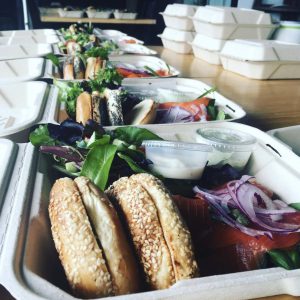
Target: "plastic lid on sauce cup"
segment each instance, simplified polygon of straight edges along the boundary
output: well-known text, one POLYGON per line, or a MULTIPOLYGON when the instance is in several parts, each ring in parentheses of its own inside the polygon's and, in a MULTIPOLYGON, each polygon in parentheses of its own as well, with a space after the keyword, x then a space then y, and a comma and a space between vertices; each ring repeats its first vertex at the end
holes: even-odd
POLYGON ((202 128, 197 130, 198 137, 196 141, 208 144, 212 146, 220 151, 227 152, 232 152, 236 151, 238 152, 251 151, 256 143, 256 138, 249 134, 238 130, 233 130, 228 128, 212 127, 202 128))
POLYGON ((192 143, 181 142, 173 141, 152 140, 151 140, 147 140, 143 141, 142 146, 146 147, 157 148, 163 148, 171 150, 178 150, 193 151, 210 152, 213 150, 211 146, 206 144, 192 143))

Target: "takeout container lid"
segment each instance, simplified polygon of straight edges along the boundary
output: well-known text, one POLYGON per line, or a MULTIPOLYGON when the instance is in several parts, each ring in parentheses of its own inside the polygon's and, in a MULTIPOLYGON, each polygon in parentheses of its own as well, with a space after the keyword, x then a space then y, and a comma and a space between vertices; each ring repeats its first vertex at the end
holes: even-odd
POLYGON ((275 129, 268 131, 268 135, 269 134, 286 145, 294 152, 299 156, 300 156, 300 125, 296 125, 294 126, 286 127, 275 129))
POLYGON ((193 18, 193 19, 205 22, 217 24, 247 24, 252 25, 271 25, 272 23, 270 14, 261 11, 250 9, 227 7, 203 6, 199 6, 193 18))
POLYGON ((27 35, 25 36, 19 36, 5 37, 1 37, 0 35, 0 45, 8 45, 27 44, 38 44, 42 43, 47 44, 55 44, 59 42, 60 42, 60 40, 58 36, 54 35, 27 35))
MULTIPOLYGON (((8 188, 14 187, 11 200, 11 208, 5 228, 6 232, 0 252, 0 283, 17 299, 53 299, 70 300, 75 298, 55 285, 59 281, 58 277, 64 275, 63 270, 57 271, 58 256, 55 252, 50 231, 50 226, 48 218, 48 200, 50 187, 54 178, 49 178, 49 167, 43 157, 32 145, 28 144, 18 156, 13 175, 18 174, 17 181, 11 182, 8 188)), ((280 294, 300 295, 299 279, 300 269, 289 271, 279 268, 271 268, 230 274, 184 280, 167 289, 108 298, 106 299, 143 299, 174 298, 217 299, 222 298, 231 299, 236 298, 243 299, 256 298, 280 294)), ((224 123, 212 126, 238 130, 255 136, 258 141, 258 146, 255 150, 248 165, 248 171, 257 178, 258 182, 272 190, 288 203, 299 202, 300 158, 273 138, 256 128, 236 123, 224 123), (275 174, 280 174, 280 181, 278 178, 275 174)), ((172 131, 160 126, 152 126, 151 131, 164 138, 178 140, 178 137, 193 138, 197 130, 212 125, 204 124, 192 124, 188 126, 173 126, 172 131)))
POLYGON ((40 57, 45 56, 50 53, 52 53, 52 46, 49 44, 20 44, 16 45, 10 45, 0 46, 0 60, 14 59, 34 57, 40 57))
POLYGON ((28 140, 29 128, 38 122, 48 117, 49 108, 54 98, 57 99, 57 95, 54 89, 45 82, 33 81, 23 82, 14 84, 0 85, 0 104, 2 108, 0 112, 0 137, 5 137, 18 142, 25 142, 28 140))
POLYGON ((193 16, 195 13, 198 6, 183 4, 173 3, 175 4, 168 4, 165 9, 164 12, 160 12, 160 14, 164 15, 180 17, 184 17, 193 16))
POLYGON ((18 82, 34 80, 42 77, 44 74, 45 65, 46 61, 42 58, 24 58, 22 59, 10 60, 6 60, 0 61, 0 85, 3 84, 18 82))
POLYGON ((214 147, 215 148, 221 151, 232 152, 232 151, 245 152, 251 151, 256 143, 256 138, 246 133, 242 132, 238 130, 234 130, 226 128, 218 128, 218 129, 211 127, 201 128, 201 129, 197 130, 197 134, 200 136, 199 142, 203 142, 214 147))
POLYGON ((0 37, 7 36, 11 37, 15 36, 17 37, 21 36, 36 35, 48 36, 49 35, 55 35, 57 34, 55 30, 53 29, 35 29, 31 30, 14 30, 0 31, 0 37))
POLYGON ((243 60, 254 61, 300 61, 300 44, 295 44, 272 40, 235 40, 231 41, 227 41, 224 46, 220 55, 233 57, 237 59, 243 60))

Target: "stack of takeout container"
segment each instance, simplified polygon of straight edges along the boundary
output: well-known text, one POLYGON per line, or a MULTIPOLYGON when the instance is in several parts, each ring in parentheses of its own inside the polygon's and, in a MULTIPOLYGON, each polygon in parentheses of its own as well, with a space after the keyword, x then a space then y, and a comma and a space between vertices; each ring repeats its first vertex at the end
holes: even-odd
POLYGON ((166 27, 162 34, 158 35, 161 39, 164 47, 178 53, 186 54, 191 52, 192 48, 190 44, 194 38, 194 26, 192 20, 189 18, 194 15, 197 8, 197 6, 188 5, 180 4, 170 4, 166 7, 165 11, 160 13, 163 17, 166 27))
POLYGON ((263 40, 269 38, 276 26, 272 24, 270 14, 255 10, 238 8, 224 7, 203 6, 198 8, 195 14, 192 18, 194 24, 195 30, 197 34, 191 45, 195 56, 208 62, 214 64, 221 64, 219 54, 227 40, 242 39, 258 39, 263 40))

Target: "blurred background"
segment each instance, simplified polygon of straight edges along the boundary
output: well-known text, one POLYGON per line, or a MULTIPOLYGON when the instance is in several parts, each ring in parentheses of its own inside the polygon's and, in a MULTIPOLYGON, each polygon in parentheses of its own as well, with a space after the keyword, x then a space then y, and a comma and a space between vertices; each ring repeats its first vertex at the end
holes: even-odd
MULTIPOLYGON (((0 30, 21 29, 25 29, 25 23, 28 23, 28 28, 52 28, 56 29, 68 25, 68 20, 60 18, 55 11, 56 8, 83 10, 90 6, 103 10, 110 9, 115 9, 137 13, 137 22, 128 24, 125 21, 120 24, 116 23, 113 18, 109 19, 108 23, 99 23, 97 26, 103 29, 118 29, 126 32, 131 35, 144 40, 147 45, 160 45, 161 41, 157 38, 157 34, 161 33, 165 25, 159 12, 163 12, 167 4, 176 3, 182 3, 194 5, 203 5, 226 6, 250 8, 258 9, 272 14, 273 22, 286 21, 300 21, 300 0, 192 0, 179 0, 175 1, 165 0, 55 0, 11 0, 9 1, 2 1, 0 15, 0 30)), ((85 13, 82 17, 88 17, 85 13)), ((72 19, 69 24, 74 23, 72 19)))

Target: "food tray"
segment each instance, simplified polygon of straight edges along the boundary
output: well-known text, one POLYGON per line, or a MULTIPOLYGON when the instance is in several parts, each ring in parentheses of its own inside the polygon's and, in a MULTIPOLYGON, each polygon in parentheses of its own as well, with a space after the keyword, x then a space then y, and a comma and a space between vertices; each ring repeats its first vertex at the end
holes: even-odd
POLYGON ((270 15, 260 11, 256 10, 238 8, 224 7, 203 6, 198 8, 195 14, 192 18, 196 32, 214 38, 226 40, 231 39, 266 39, 271 36, 271 35, 277 26, 272 24, 270 15))
MULTIPOLYGON (((211 88, 210 86, 200 81, 191 79, 177 78, 167 78, 163 79, 124 79, 122 84, 124 88, 136 94, 136 92, 146 94, 150 96, 156 94, 157 89, 160 88, 170 89, 180 91, 184 93, 194 93, 199 95, 203 93, 211 88)), ((216 105, 221 107, 227 113, 232 117, 226 121, 231 121, 240 119, 244 117, 246 113, 239 105, 228 99, 216 92, 214 92, 213 95, 216 100, 216 105)), ((49 114, 49 118, 43 121, 53 123, 59 123, 67 118, 66 112, 63 104, 59 103, 58 100, 52 102, 49 114)), ((174 128, 173 127, 177 123, 172 123, 168 124, 160 124, 159 126, 165 127, 165 126, 174 128)), ((181 126, 187 126, 192 123, 182 123, 181 126)), ((222 121, 209 121, 209 123, 218 123, 222 121)), ((143 125, 147 127, 153 125, 143 125)))
POLYGON ((300 138, 299 140, 300 134, 300 125, 295 125, 297 126, 293 126, 275 129, 268 131, 268 135, 269 134, 286 145, 299 156, 300 156, 300 138))
MULTIPOLYGON (((5 237, 0 260, 0 283, 17 299, 77 299, 68 293, 66 286, 62 269, 51 237, 48 210, 49 192, 55 178, 47 158, 34 149, 32 145, 27 145, 20 155, 24 158, 14 166, 16 171, 22 163, 22 168, 17 175, 18 182, 12 187, 14 196, 10 200, 13 206, 5 237)), ((300 270, 287 271, 281 268, 271 268, 224 275, 213 276, 181 281, 168 289, 109 298, 105 299, 164 299, 168 298, 185 299, 246 299, 270 296, 280 294, 288 294, 300 297, 300 270)), ((221 124, 209 124, 209 126, 219 126, 244 131, 256 137, 258 141, 258 146, 254 151, 247 166, 247 172, 256 176, 258 181, 276 193, 286 202, 299 202, 300 166, 299 157, 269 135, 255 128, 235 123, 223 123, 221 124), (279 175, 281 180, 277 181, 279 175)), ((152 130, 163 137, 174 139, 179 134, 189 140, 193 138, 197 129, 208 125, 204 124, 195 124, 187 126, 173 126, 171 131, 165 127, 153 126, 152 130)))
POLYGON ((61 8, 59 8, 58 11, 58 13, 60 17, 75 18, 79 18, 83 17, 84 11, 78 10, 73 10, 67 11, 61 8))
POLYGON ((24 142, 28 140, 28 136, 29 128, 42 119, 48 117, 48 105, 46 106, 48 100, 49 105, 53 98, 58 96, 53 94, 56 89, 52 88, 45 83, 46 82, 24 82, 2 86, 0 86, 0 103, 1 107, 0 118, 0 137, 5 137, 18 142, 24 142))
POLYGON ((103 11, 98 11, 95 9, 87 9, 86 11, 88 18, 95 18, 106 19, 110 18, 110 17, 112 13, 112 11, 111 10, 103 11))
POLYGON ((291 79, 300 78, 300 44, 294 44, 268 40, 235 40, 233 41, 227 41, 224 46, 221 52, 221 59, 224 69, 235 72, 244 76, 254 79, 291 79))
POLYGON ((113 14, 114 14, 114 18, 117 19, 129 19, 127 20, 131 19, 132 20, 137 18, 137 13, 129 12, 124 12, 115 10, 113 14))
POLYGON ((2 60, 15 59, 23 58, 38 57, 46 56, 47 54, 52 53, 52 46, 49 44, 24 44, 22 45, 16 45, 0 46, 0 61, 2 60))

